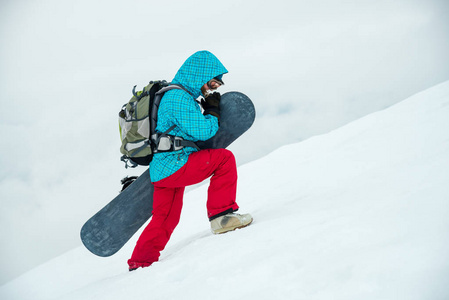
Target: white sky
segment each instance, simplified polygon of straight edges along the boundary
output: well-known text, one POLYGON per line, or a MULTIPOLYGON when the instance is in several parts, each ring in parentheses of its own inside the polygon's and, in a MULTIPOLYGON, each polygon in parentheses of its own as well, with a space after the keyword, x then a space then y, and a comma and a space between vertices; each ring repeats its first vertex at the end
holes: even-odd
POLYGON ((224 78, 226 84, 222 91, 240 90, 253 98, 258 116, 254 127, 232 147, 240 164, 262 156, 282 145, 297 142, 313 135, 326 132, 371 112, 387 107, 417 92, 449 79, 449 5, 447 1, 411 0, 387 1, 297 1, 275 1, 264 5, 257 1, 144 1, 79 1, 35 0, 23 1, 1 0, 0 5, 0 102, 0 127, 3 137, 0 141, 0 238, 2 242, 0 261, 2 269, 0 283, 50 258, 79 244, 79 230, 85 220, 113 197, 119 189, 119 180, 127 174, 119 160, 119 139, 116 115, 122 104, 128 100, 133 84, 141 86, 154 79, 172 79, 184 60, 195 51, 206 49, 216 54, 230 72, 224 78))

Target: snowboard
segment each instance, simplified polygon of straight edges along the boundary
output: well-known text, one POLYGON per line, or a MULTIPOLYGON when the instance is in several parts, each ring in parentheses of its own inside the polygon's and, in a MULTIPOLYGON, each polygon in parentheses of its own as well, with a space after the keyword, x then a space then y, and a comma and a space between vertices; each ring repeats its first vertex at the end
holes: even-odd
MULTIPOLYGON (((154 188, 150 180, 149 170, 147 169, 141 175, 110 202, 86 222, 83 226, 80 233, 82 242, 89 251, 96 255, 103 257, 111 256, 121 249, 126 243, 152 215, 153 193, 154 188)), ((220 108, 220 126, 215 136, 208 140, 195 143, 202 149, 215 149, 227 147, 251 127, 255 119, 255 109, 251 100, 245 94, 238 92, 228 92, 221 95, 220 108)))

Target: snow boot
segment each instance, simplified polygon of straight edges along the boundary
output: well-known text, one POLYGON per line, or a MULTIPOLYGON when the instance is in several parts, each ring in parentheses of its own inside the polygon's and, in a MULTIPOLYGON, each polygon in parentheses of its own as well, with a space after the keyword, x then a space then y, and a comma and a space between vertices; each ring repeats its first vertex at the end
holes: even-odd
POLYGON ((224 215, 214 219, 210 222, 211 224, 211 231, 215 234, 219 234, 223 233, 248 226, 254 220, 250 214, 244 214, 242 215, 234 213, 230 213, 225 215, 224 215))
POLYGON ((152 263, 140 263, 132 262, 128 261, 129 269, 129 271, 133 271, 138 269, 139 268, 143 268, 148 267, 152 265, 152 263))

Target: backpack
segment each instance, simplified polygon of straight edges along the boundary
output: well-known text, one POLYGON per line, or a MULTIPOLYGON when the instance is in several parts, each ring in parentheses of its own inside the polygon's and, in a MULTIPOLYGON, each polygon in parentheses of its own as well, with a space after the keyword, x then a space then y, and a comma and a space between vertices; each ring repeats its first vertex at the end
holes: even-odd
POLYGON ((163 133, 156 133, 158 108, 162 97, 165 92, 172 89, 181 89, 192 94, 180 85, 171 85, 166 81, 152 81, 141 91, 135 92, 136 86, 132 90, 133 96, 128 103, 124 104, 119 114, 119 127, 122 144, 119 151, 124 155, 120 158, 125 164, 126 168, 130 167, 133 168, 139 165, 148 166, 152 160, 154 153, 162 152, 175 151, 179 150, 187 146, 199 149, 193 142, 183 140, 182 138, 169 135, 167 133, 175 128, 175 124, 163 133))

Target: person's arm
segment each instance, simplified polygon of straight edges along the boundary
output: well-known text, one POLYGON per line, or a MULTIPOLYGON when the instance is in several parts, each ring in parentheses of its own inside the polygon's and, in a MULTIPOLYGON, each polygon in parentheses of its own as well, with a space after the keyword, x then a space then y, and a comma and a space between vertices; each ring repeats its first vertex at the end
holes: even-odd
POLYGON ((200 140, 203 141, 210 139, 215 135, 219 127, 218 122, 218 118, 210 114, 203 115, 200 108, 197 103, 184 93, 179 93, 180 97, 173 104, 173 110, 174 122, 180 130, 194 141, 200 140))

